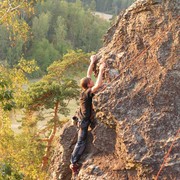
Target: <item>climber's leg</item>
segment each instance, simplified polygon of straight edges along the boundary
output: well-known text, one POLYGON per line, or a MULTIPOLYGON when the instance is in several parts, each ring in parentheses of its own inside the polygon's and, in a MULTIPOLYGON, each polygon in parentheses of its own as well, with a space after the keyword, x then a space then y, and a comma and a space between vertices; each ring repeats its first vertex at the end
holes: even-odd
POLYGON ((71 160, 70 160, 72 164, 75 164, 80 158, 86 146, 87 136, 88 130, 88 126, 82 128, 80 128, 78 134, 78 139, 73 151, 72 155, 71 156, 71 160))

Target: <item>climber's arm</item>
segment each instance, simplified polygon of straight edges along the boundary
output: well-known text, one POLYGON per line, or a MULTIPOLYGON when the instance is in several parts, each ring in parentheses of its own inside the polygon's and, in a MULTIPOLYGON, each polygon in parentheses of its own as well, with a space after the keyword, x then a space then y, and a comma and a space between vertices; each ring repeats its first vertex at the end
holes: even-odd
POLYGON ((91 92, 93 93, 97 91, 99 88, 100 86, 101 88, 102 82, 102 78, 105 65, 105 63, 102 63, 99 68, 99 72, 95 85, 91 88, 91 92))
POLYGON ((88 68, 87 75, 87 77, 91 77, 94 65, 95 62, 97 58, 96 59, 96 55, 92 55, 90 58, 90 64, 88 68))

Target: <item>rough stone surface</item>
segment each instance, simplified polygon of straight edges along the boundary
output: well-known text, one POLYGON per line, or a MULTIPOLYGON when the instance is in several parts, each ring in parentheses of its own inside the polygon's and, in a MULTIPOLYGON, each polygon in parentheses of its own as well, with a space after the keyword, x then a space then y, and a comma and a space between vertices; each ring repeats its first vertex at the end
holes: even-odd
MULTIPOLYGON (((99 60, 94 70, 96 75, 98 71, 99 62, 106 61, 106 69, 104 75, 106 85, 96 95, 93 102, 95 107, 97 118, 100 122, 95 129, 89 133, 89 142, 85 152, 82 158, 83 166, 79 174, 78 178, 84 180, 111 180, 128 179, 137 180, 141 179, 148 180, 155 179, 166 154, 173 142, 174 144, 163 169, 160 174, 159 179, 176 180, 180 177, 180 134, 176 134, 180 127, 180 25, 180 4, 179 0, 138 0, 129 8, 119 15, 116 23, 109 29, 105 39, 104 47, 99 50, 98 54, 99 60)), ((51 179, 60 179, 67 180, 72 177, 68 168, 70 155, 72 151, 73 147, 69 148, 70 140, 76 133, 75 128, 67 125, 62 131, 62 134, 50 167, 51 179)))

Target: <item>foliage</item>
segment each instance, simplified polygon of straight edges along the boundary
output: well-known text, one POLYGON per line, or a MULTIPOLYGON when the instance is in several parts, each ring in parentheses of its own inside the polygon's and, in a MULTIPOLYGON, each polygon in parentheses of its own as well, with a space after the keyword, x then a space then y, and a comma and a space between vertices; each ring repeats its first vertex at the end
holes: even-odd
POLYGON ((45 13, 43 11, 43 13, 38 16, 40 17, 37 17, 35 16, 32 23, 33 23, 32 25, 32 29, 34 36, 35 39, 38 40, 42 40, 43 38, 47 38, 49 27, 50 27, 51 15, 49 12, 45 13))
POLYGON ((44 177, 44 173, 38 171, 41 162, 43 145, 35 138, 35 134, 36 130, 32 131, 32 126, 30 131, 27 133, 26 129, 23 130, 21 134, 15 134, 11 129, 10 111, 14 107, 15 102, 17 106, 21 98, 21 94, 23 90, 23 86, 27 81, 26 74, 32 72, 37 69, 37 67, 34 61, 27 61, 22 58, 19 62, 17 66, 12 69, 6 68, 1 65, 0 67, 1 77, 0 87, 1 91, 0 92, 0 96, 3 97, 3 101, 1 98, 0 115, 0 155, 0 179, 8 179, 6 180, 13 179, 24 179, 24 175, 28 179, 36 179, 39 177, 44 177), (10 99, 13 103, 13 106, 8 106, 10 99), (8 94, 10 90, 14 94, 8 94), (8 109, 9 111, 4 111, 8 109))
MULTIPOLYGON (((69 51, 68 54, 64 55, 62 59, 53 63, 48 69, 48 74, 40 81, 33 84, 27 89, 28 80, 26 75, 38 69, 34 60, 28 61, 22 58, 17 65, 12 68, 6 68, 1 65, 1 87, 5 87, 4 91, 6 91, 8 86, 13 93, 12 100, 16 105, 16 107, 22 107, 26 109, 26 113, 22 119, 22 125, 20 134, 15 134, 11 129, 11 121, 9 118, 10 111, 5 112, 2 107, 0 109, 0 134, 1 138, 0 143, 0 162, 2 163, 0 166, 1 173, 0 178, 5 179, 45 179, 46 172, 41 169, 43 164, 45 164, 45 158, 51 156, 51 148, 57 129, 62 126, 63 120, 58 117, 60 115, 68 115, 69 111, 67 107, 69 101, 78 97, 79 92, 79 88, 76 81, 71 78, 78 74, 76 73, 86 68, 88 63, 89 65, 88 59, 90 55, 85 53, 81 50, 76 51, 69 51), (37 112, 41 113, 43 109, 47 109, 51 111, 50 116, 46 122, 44 128, 39 128, 38 124, 40 120, 45 119, 43 116, 36 116, 37 112), (67 76, 70 74, 71 72, 71 76, 67 76), (34 111, 34 110, 36 110, 36 115, 34 111)), ((5 93, 1 91, 1 95, 5 93)))
POLYGON ((36 0, 27 1, 21 0, 23 1, 15 0, 11 1, 7 0, 2 0, 4 1, 0 1, 0 24, 4 24, 7 27, 8 31, 11 27, 12 31, 12 34, 15 38, 15 35, 20 35, 24 40, 25 42, 27 39, 27 33, 29 29, 29 28, 28 24, 23 20, 27 15, 27 17, 31 15, 34 11, 33 6, 36 1, 36 0))
POLYGON ((55 79, 54 78, 58 81, 64 77, 73 78, 79 74, 81 72, 85 70, 83 69, 87 69, 87 65, 89 64, 89 57, 91 53, 87 54, 85 53, 81 50, 73 51, 75 50, 71 50, 61 58, 63 59, 59 61, 55 61, 49 68, 48 66, 48 72, 51 72, 46 76, 43 78, 48 79, 51 81, 55 79))
POLYGON ((55 60, 57 60, 59 56, 59 52, 55 49, 52 43, 48 43, 50 42, 48 40, 43 38, 41 41, 34 41, 32 50, 32 54, 31 58, 36 59, 37 62, 39 67, 41 67, 41 71, 46 72, 46 68, 55 60))
POLYGON ((26 101, 27 104, 28 102, 28 107, 33 110, 37 110, 40 108, 51 109, 49 108, 54 109, 55 103, 58 101, 60 104, 61 108, 59 108, 59 112, 62 114, 66 114, 67 110, 65 108, 67 105, 68 104, 63 101, 68 100, 70 100, 76 97, 78 92, 77 89, 78 88, 77 84, 75 80, 64 79, 63 82, 53 82, 43 81, 43 80, 31 85, 27 92, 29 96, 29 101, 26 101))
POLYGON ((11 1, 7 0, 2 0, 4 1, 0 1, 0 53, 0 60, 7 62, 5 63, 11 66, 9 67, 13 67, 13 65, 17 64, 23 53, 24 49, 23 50, 24 43, 28 41, 29 37, 29 32, 30 28, 27 21, 31 16, 34 12, 34 8, 33 7, 36 2, 36 0, 25 1, 23 0, 22 1, 16 0, 11 1))
POLYGON ((61 115, 67 116, 69 113, 69 108, 67 108, 70 101, 77 98, 79 94, 79 87, 76 80, 72 79, 73 75, 77 75, 77 69, 79 70, 83 69, 88 64, 89 64, 88 60, 89 54, 85 54, 81 49, 77 51, 70 51, 65 55, 63 56, 62 60, 57 61, 53 63, 53 64, 49 66, 47 75, 43 77, 40 81, 30 85, 28 89, 22 93, 23 95, 21 99, 21 103, 22 107, 26 109, 26 117, 22 121, 22 128, 29 133, 36 132, 36 136, 39 140, 43 142, 44 147, 43 149, 44 155, 42 159, 42 168, 46 169, 48 165, 48 160, 50 159, 51 153, 52 144, 54 140, 56 134, 57 128, 61 127, 63 120, 58 117, 61 115), (45 120, 44 128, 40 130, 37 126, 39 120, 45 120), (45 113, 40 116, 34 116, 34 112, 40 112, 45 113), (49 113, 49 117, 47 120, 43 115, 48 111, 49 113), (69 73, 72 73, 72 76, 69 76, 69 73))
POLYGON ((53 0, 39 1, 35 0, 25 1, 11 1, 5 0, 0 2, 1 9, 0 14, 0 60, 12 67, 17 64, 22 55, 27 59, 35 59, 40 67, 39 75, 43 75, 46 71, 47 67, 56 60, 63 57, 63 55, 67 53, 69 49, 81 49, 86 52, 97 51, 102 45, 102 38, 110 24, 107 22, 95 16, 90 12, 94 10, 117 14, 119 10, 125 8, 131 4, 132 0, 81 0, 83 1, 77 0, 61 1, 53 0))
POLYGON ((59 52, 62 55, 66 53, 68 49, 69 49, 73 48, 71 46, 70 40, 69 42, 66 38, 67 38, 67 27, 65 21, 65 19, 63 17, 59 16, 57 18, 57 24, 54 30, 55 30, 55 36, 54 43, 56 48, 59 52))
POLYGON ((38 143, 31 130, 29 133, 25 132, 23 132, 20 134, 14 134, 9 125, 10 125, 10 121, 8 117, 8 114, 1 111, 2 118, 6 119, 4 122, 3 126, 0 130, 0 134, 1 138, 0 143, 0 162, 2 163, 0 166, 0 172, 1 170, 0 178, 2 175, 2 179, 15 179, 13 180, 20 179, 25 179, 21 177, 26 177, 26 179, 36 179, 44 174, 37 170, 40 168, 39 165, 41 162, 42 155, 42 151, 43 147, 39 141, 38 143))
POLYGON ((17 65, 12 69, 5 68, 4 66, 0 65, 0 107, 5 110, 10 110, 15 107, 15 104, 17 104, 19 100, 19 94, 23 91, 22 86, 23 85, 26 83, 27 83, 27 78, 25 74, 29 74, 38 69, 34 60, 30 61, 26 61, 25 59, 21 58, 21 59, 17 65))
POLYGON ((18 35, 12 35, 12 29, 10 29, 7 31, 5 26, 3 25, 1 25, 0 28, 0 56, 2 60, 5 59, 7 64, 11 67, 13 67, 13 65, 18 63, 18 62, 21 57, 23 45, 24 43, 22 37, 18 35))
POLYGON ((4 76, 2 69, 4 68, 0 67, 1 70, 0 75, 0 107, 2 107, 4 111, 5 110, 11 110, 12 108, 13 107, 14 107, 13 95, 13 91, 10 87, 11 83, 12 83, 10 79, 5 74, 4 76))
POLYGON ((57 40, 56 38, 58 33, 59 40, 58 44, 60 44, 62 40, 63 45, 65 40, 66 41, 65 45, 70 45, 74 49, 76 48, 81 49, 86 52, 89 52, 93 50, 97 50, 102 44, 101 38, 105 32, 109 25, 109 23, 97 17, 94 17, 90 10, 85 10, 82 5, 81 1, 76 1, 76 3, 68 3, 64 1, 47 0, 45 3, 39 3, 37 6, 37 11, 38 9, 37 15, 41 16, 47 14, 49 15, 49 19, 51 19, 50 24, 50 26, 47 39, 51 42, 57 44, 57 40), (94 39, 91 42, 90 39, 94 39), (92 37, 95 36, 95 38, 92 37))
MULTIPOLYGON (((4 64, 8 64, 11 68, 12 67, 17 64, 22 55, 27 59, 35 59, 37 62, 40 68, 39 74, 42 75, 46 72, 46 68, 52 63, 56 60, 63 57, 63 55, 67 53, 69 49, 81 49, 86 52, 97 51, 102 45, 102 38, 110 23, 96 17, 91 13, 90 9, 85 10, 80 0, 75 3, 69 3, 65 1, 47 0, 42 2, 40 1, 37 3, 30 1, 31 2, 28 7, 24 4, 21 4, 16 1, 13 3, 13 7, 17 7, 16 11, 11 12, 11 11, 6 14, 8 19, 4 20, 2 24, 0 24, 0 59, 4 64), (23 28, 22 24, 26 24, 27 28, 23 28), (30 11, 27 9, 30 8, 33 15, 30 15, 30 11), (10 14, 15 13, 11 18, 10 14), (17 31, 13 30, 17 26, 17 31), (35 5, 35 7, 31 6, 35 5)), ((5 9, 8 10, 8 2, 5 9)))
POLYGON ((3 65, 0 65, 0 155, 0 179, 45 179, 46 172, 41 171, 41 162, 45 163, 46 158, 50 157, 52 142, 54 140, 57 128, 61 127, 63 120, 59 118, 59 115, 66 115, 70 112, 67 106, 70 100, 76 99, 79 93, 79 88, 76 81, 72 79, 77 73, 87 67, 87 59, 89 55, 80 50, 74 51, 68 49, 72 48, 76 49, 81 48, 86 52, 90 52, 99 48, 102 44, 101 37, 110 24, 93 16, 90 10, 85 11, 80 0, 69 4, 65 1, 49 0, 37 3, 36 0, 24 1, 13 0, 15 1, 4 0, 0 2, 0 59, 3 65), (26 112, 22 120, 21 132, 17 135, 12 131, 10 115, 15 108, 23 108, 26 112), (41 81, 30 86, 28 81, 27 76, 38 69, 37 64, 45 71, 48 66, 47 75, 43 77, 41 81), (44 129, 39 129, 38 123, 43 117, 38 116, 43 109, 51 111, 49 119, 45 125, 44 129))
POLYGON ((14 180, 23 180, 23 174, 19 173, 16 169, 13 169, 12 165, 10 163, 6 162, 2 163, 0 165, 0 179, 7 180, 11 179, 14 180))
POLYGON ((29 86, 29 87, 24 93, 21 103, 21 105, 27 109, 35 111, 45 109, 54 109, 56 104, 58 103, 59 104, 58 111, 60 114, 67 115, 69 111, 69 109, 67 109, 68 102, 73 99, 77 98, 79 94, 79 86, 77 85, 77 81, 76 81, 71 78, 78 74, 77 73, 77 69, 80 71, 84 69, 89 63, 87 59, 88 59, 89 55, 82 52, 82 50, 77 50, 79 51, 70 51, 65 55, 63 56, 62 60, 56 61, 48 68, 48 74, 41 79, 40 81, 29 86), (71 73, 71 76, 68 75, 71 73))

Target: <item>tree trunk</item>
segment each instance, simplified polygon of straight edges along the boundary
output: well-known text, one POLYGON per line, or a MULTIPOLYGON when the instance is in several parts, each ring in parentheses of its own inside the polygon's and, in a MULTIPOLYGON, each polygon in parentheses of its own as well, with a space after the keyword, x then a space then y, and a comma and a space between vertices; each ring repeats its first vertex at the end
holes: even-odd
POLYGON ((58 112, 59 102, 57 102, 55 103, 54 116, 54 125, 51 133, 48 139, 47 140, 47 146, 45 150, 45 155, 43 157, 42 162, 42 166, 41 166, 43 170, 45 170, 48 164, 48 161, 51 154, 51 150, 50 152, 52 145, 57 129, 57 123, 59 118, 58 116, 58 112))

